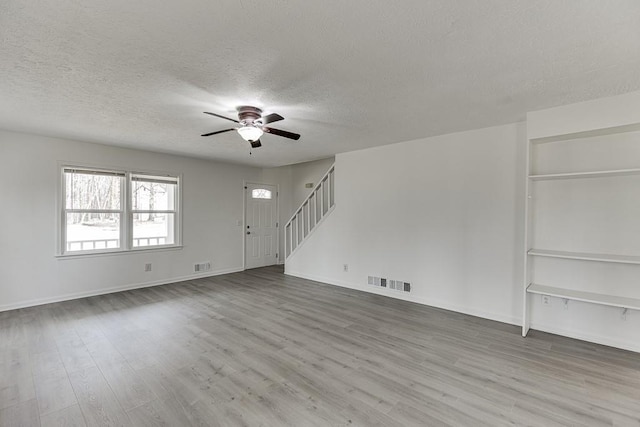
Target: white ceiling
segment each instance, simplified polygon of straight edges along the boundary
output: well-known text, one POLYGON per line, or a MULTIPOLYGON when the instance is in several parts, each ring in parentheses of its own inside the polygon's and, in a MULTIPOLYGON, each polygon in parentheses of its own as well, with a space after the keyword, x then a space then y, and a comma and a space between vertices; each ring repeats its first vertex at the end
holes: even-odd
POLYGON ((1 0, 0 5, 0 128, 263 166, 277 166, 325 157, 336 153, 452 132, 524 120, 525 112, 640 89, 640 2, 636 0, 488 0, 482 1, 282 0, 187 0, 162 2, 147 0, 67 0, 49 1, 1 0), (199 134, 229 127, 230 123, 201 113, 206 110, 232 116, 235 105, 253 104, 287 118, 273 126, 303 134, 298 143, 266 134, 262 148, 249 155, 249 146, 235 132, 203 139, 199 134))

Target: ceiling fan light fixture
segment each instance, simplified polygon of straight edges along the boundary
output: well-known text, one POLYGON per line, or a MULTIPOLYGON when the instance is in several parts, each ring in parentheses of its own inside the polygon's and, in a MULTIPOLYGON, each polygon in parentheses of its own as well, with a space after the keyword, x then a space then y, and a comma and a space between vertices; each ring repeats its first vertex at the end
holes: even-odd
POLYGON ((257 141, 262 136, 264 132, 260 128, 253 126, 244 126, 236 130, 244 140, 250 142, 257 141))

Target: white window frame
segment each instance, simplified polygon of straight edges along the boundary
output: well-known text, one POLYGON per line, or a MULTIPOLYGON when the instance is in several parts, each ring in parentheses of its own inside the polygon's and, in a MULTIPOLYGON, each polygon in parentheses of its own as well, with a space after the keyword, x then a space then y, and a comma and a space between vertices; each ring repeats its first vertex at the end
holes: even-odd
POLYGON ((182 201, 181 194, 182 178, 181 174, 172 174, 154 171, 142 171, 124 170, 120 168, 107 168, 70 164, 59 164, 59 170, 60 174, 58 200, 59 206, 58 210, 57 244, 56 257, 71 257, 93 255, 127 253, 182 248, 182 201), (120 195, 120 210, 96 210, 66 209, 66 179, 65 172, 69 170, 92 172, 108 175, 110 174, 122 176, 122 185, 120 195), (75 212, 89 212, 116 213, 120 214, 120 231, 119 235, 120 243, 120 248, 107 248, 71 251, 67 250, 66 231, 66 214, 75 212), (165 177, 169 180, 175 180, 176 186, 175 193, 174 210, 133 210, 132 195, 132 180, 133 176, 140 177, 146 176, 153 178, 165 177), (158 213, 174 213, 174 243, 170 244, 133 247, 133 213, 147 213, 149 212, 158 213))
POLYGON ((128 217, 128 229, 127 240, 129 243, 130 249, 134 251, 147 249, 164 248, 176 246, 178 239, 179 221, 178 217, 180 209, 179 208, 179 177, 177 176, 130 172, 128 175, 127 199, 129 204, 128 217), (174 243, 161 245, 145 246, 135 246, 133 234, 133 218, 134 214, 149 214, 147 213, 164 214, 173 214, 174 220, 173 228, 174 236, 174 243), (161 210, 157 209, 149 210, 134 209, 132 205, 133 195, 133 181, 138 179, 144 182, 152 182, 175 183, 174 202, 174 209, 170 210, 161 210), (142 177, 148 177, 147 181, 142 177))

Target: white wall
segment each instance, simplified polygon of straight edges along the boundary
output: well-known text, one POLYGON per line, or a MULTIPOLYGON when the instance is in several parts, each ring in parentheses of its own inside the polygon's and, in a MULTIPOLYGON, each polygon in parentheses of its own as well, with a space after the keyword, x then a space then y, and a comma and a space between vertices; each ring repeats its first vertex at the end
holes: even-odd
POLYGON ((516 324, 520 324, 522 307, 522 263, 526 132, 524 122, 425 139, 336 155, 336 209, 286 263, 286 273, 366 291, 373 292, 516 324), (409 295, 366 285, 369 275, 412 282, 413 290, 409 295), (343 264, 348 264, 349 272, 343 272, 343 264))
POLYGON ((236 222, 243 219, 243 180, 260 181, 262 169, 217 163, 209 161, 8 132, 0 132, 0 180, 2 184, 2 207, 0 211, 0 310, 150 284, 170 282, 194 277, 193 264, 208 261, 212 262, 212 270, 204 275, 241 270, 243 266, 243 230, 236 222), (58 161, 72 163, 140 170, 153 170, 183 174, 183 248, 178 250, 156 251, 63 259, 54 257, 56 246, 56 200, 59 171, 58 161), (151 272, 144 273, 144 264, 150 262, 153 266, 151 272))

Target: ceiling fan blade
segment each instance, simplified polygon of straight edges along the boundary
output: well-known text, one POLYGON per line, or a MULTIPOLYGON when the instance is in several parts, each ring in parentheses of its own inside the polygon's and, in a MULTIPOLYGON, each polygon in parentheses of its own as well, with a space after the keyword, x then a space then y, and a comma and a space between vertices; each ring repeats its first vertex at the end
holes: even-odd
POLYGON ((213 132, 200 135, 204 137, 213 135, 222 133, 237 130, 234 128, 229 128, 231 129, 227 129, 213 132))
POLYGON ((240 122, 234 119, 230 118, 214 113, 208 112, 203 112, 206 114, 214 116, 220 118, 235 122, 235 123, 239 123, 240 122))
POLYGON ((266 133, 268 133, 279 136, 295 140, 299 139, 301 135, 299 134, 294 133, 278 129, 266 127, 263 127, 262 130, 266 133))
POLYGON ((279 115, 280 114, 273 113, 262 117, 261 120, 263 124, 267 124, 282 120, 285 118, 279 115))
POLYGON ((260 139, 255 141, 250 141, 251 147, 254 148, 258 148, 262 146, 260 139))

